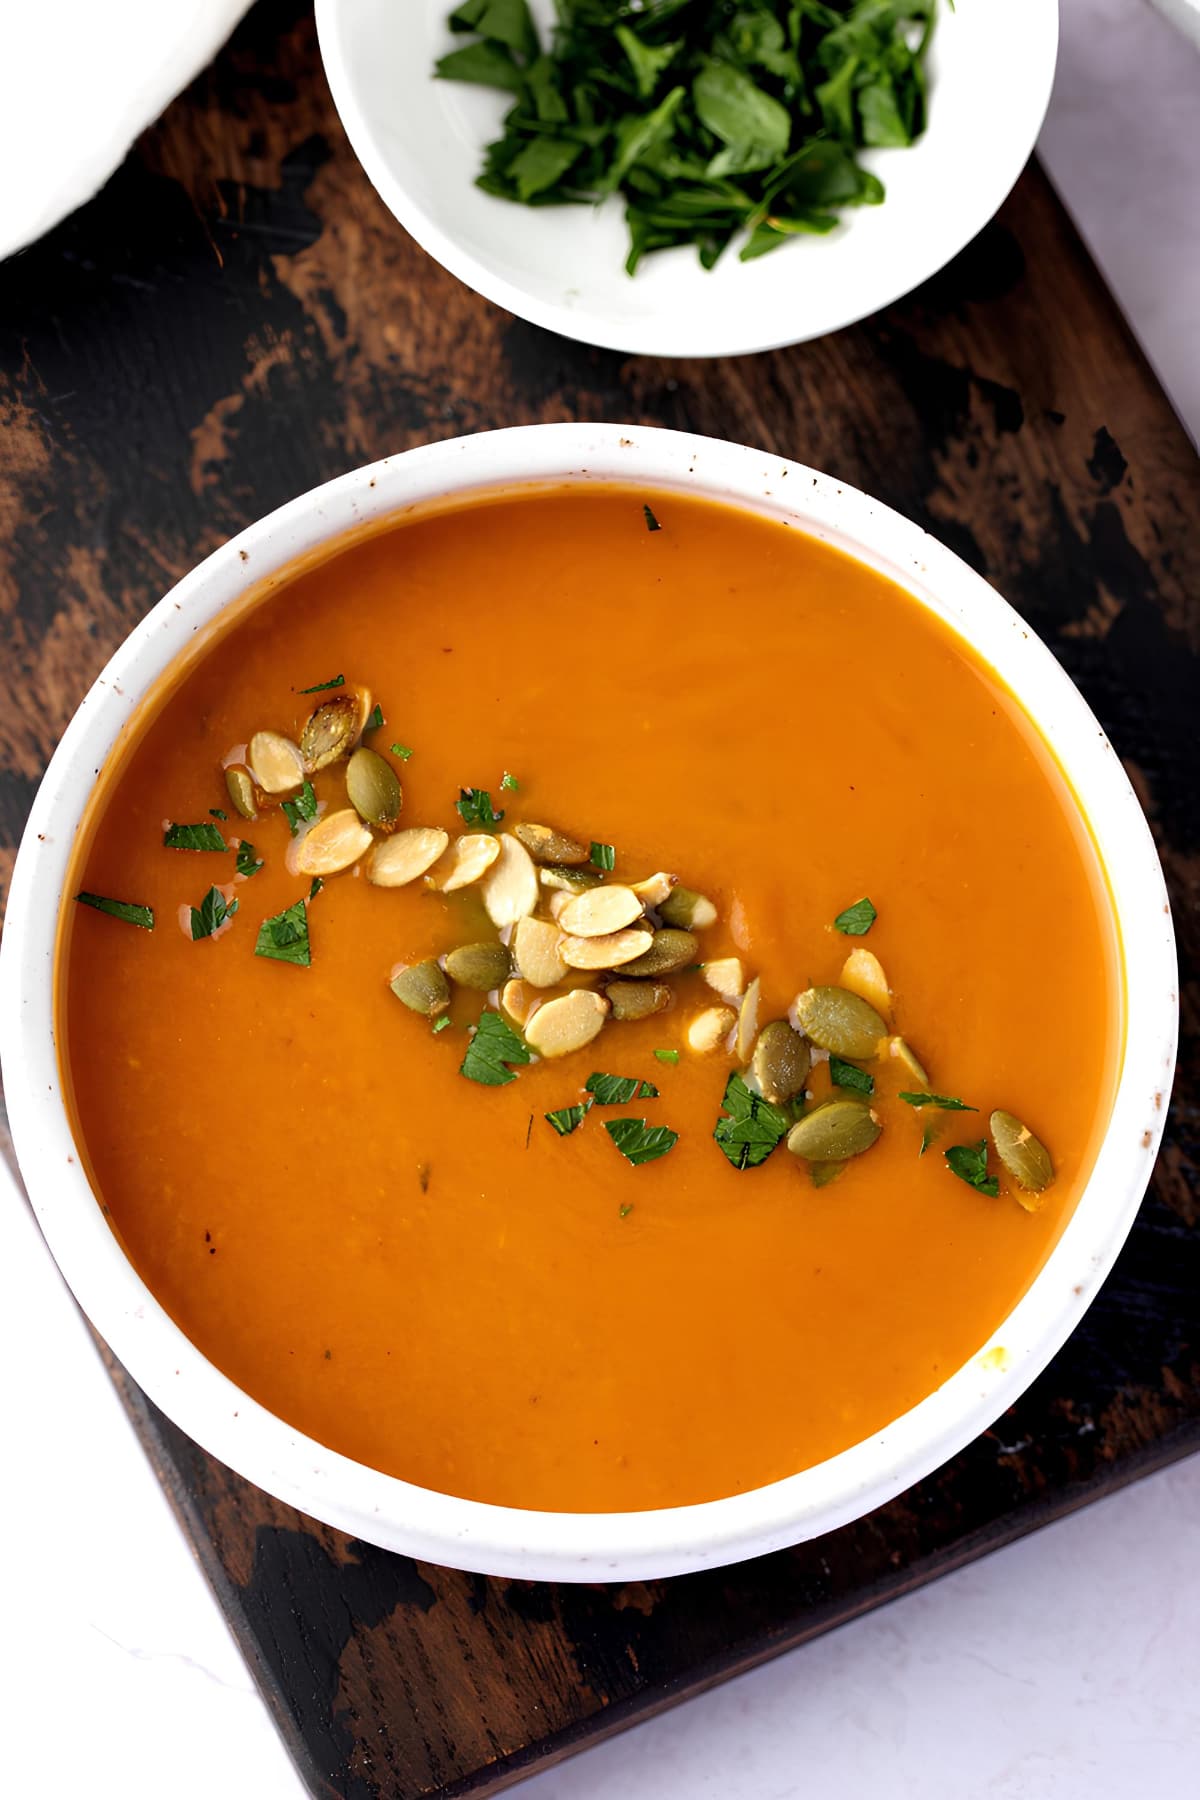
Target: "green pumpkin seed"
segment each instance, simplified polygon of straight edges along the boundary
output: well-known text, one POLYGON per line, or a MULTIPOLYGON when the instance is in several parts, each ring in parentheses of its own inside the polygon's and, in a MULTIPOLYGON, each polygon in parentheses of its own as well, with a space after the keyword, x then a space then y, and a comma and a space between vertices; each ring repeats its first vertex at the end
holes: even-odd
POLYGON ((447 954, 444 960, 446 972, 455 983, 471 989, 485 992, 504 987, 512 972, 510 951, 504 946, 494 942, 482 942, 458 947, 447 954))
POLYGON ((631 977, 656 976, 673 973, 694 962, 697 956, 698 940, 689 931, 678 929, 665 929, 656 933, 648 950, 623 966, 622 974, 631 977))
POLYGON ((686 931, 703 930, 715 923, 717 916, 716 906, 705 896, 684 886, 676 886, 657 909, 665 925, 686 931))
POLYGON ((651 981, 617 980, 609 983, 606 992, 611 1005, 613 1021, 631 1021, 645 1018, 665 1010, 670 1006, 672 998, 671 990, 665 985, 651 981))
POLYGON ((867 1102, 855 1099, 835 1099, 819 1105, 792 1127, 787 1139, 788 1149, 795 1155, 814 1162, 839 1162, 868 1150, 877 1140, 881 1131, 880 1123, 867 1102))
POLYGON ((555 864, 540 867, 538 872, 540 884, 548 890, 578 893, 599 886, 603 879, 602 873, 589 867, 575 867, 555 864))
POLYGON ((795 1007, 800 1027, 814 1044, 844 1058, 855 1060, 869 1059, 877 1055, 881 1041, 887 1036, 886 1026, 877 1011, 858 995, 837 986, 810 987, 796 998, 795 1007))
POLYGON ((846 1166, 845 1161, 810 1162, 809 1169, 813 1186, 819 1189, 834 1182, 844 1173, 846 1166))
POLYGON ((346 772, 347 794, 361 818, 369 824, 387 830, 396 822, 402 806, 402 788, 394 770, 377 752, 361 746, 351 755, 346 772))
POLYGON ((300 735, 300 748, 309 774, 314 773, 349 755, 360 734, 361 724, 359 695, 351 690, 344 690, 330 697, 317 706, 306 721, 300 735))
POLYGON ((928 1075, 909 1044, 902 1037, 894 1036, 888 1039, 887 1055, 898 1063, 904 1077, 911 1087, 928 1090, 930 1084, 928 1075))
POLYGON ((445 1011, 449 1004, 450 990, 447 978, 435 960, 426 961, 400 969, 391 980, 391 991, 410 1009, 424 1016, 432 1017, 445 1011))
POLYGON ((242 764, 233 764, 224 770, 226 787, 231 803, 242 818, 249 820, 256 820, 258 815, 254 782, 249 770, 242 764))
POLYGON ((535 823, 521 823, 513 826, 513 833, 537 863, 551 865, 581 865, 589 862, 590 848, 549 827, 535 823))
POLYGON ((991 1137, 998 1157, 1007 1174, 1025 1191, 1037 1194, 1049 1187, 1054 1179, 1053 1165, 1047 1149, 1017 1117, 1003 1110, 992 1111, 989 1123, 991 1137))
POLYGON ((773 1105, 784 1105, 802 1091, 811 1066, 809 1043, 784 1020, 776 1020, 765 1025, 759 1035, 752 1059, 751 1070, 762 1096, 773 1105))

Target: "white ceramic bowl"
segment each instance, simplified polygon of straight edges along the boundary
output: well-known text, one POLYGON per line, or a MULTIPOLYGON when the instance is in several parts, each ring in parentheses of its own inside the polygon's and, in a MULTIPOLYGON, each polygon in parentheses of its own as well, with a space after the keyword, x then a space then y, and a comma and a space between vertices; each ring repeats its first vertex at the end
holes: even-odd
MULTIPOLYGON (((928 130, 914 148, 869 152, 862 159, 887 185, 884 205, 853 210, 828 237, 799 239, 760 260, 740 264, 732 246, 713 272, 702 271, 691 248, 648 256, 633 280, 625 275, 626 234, 622 203, 530 209, 486 195, 474 186, 483 148, 497 134, 509 96, 431 77, 434 60, 458 43, 445 26, 450 0, 317 0, 316 15, 326 74, 350 142, 382 199, 419 244, 465 283, 509 311, 569 337, 627 352, 674 356, 736 354, 805 341, 871 314, 932 276, 982 229, 1006 197, 1030 155, 1049 101, 1058 42, 1058 0, 958 0, 953 12, 944 0, 930 56, 931 99, 928 130)), ((535 0, 534 11, 543 27, 552 6, 535 0)))
POLYGON ((1177 1017, 1174 942, 1163 878, 1145 820, 1113 750, 1077 690, 1016 613, 958 558, 901 516, 843 484, 751 449, 659 429, 575 424, 526 427, 434 444, 346 475, 281 508, 216 551, 162 600, 119 649, 70 723, 36 797, 14 875, 0 966, 0 1051, 15 1143, 35 1211, 58 1264, 88 1316, 150 1398, 205 1448, 277 1497, 362 1539, 435 1562, 519 1577, 592 1580, 647 1578, 731 1562, 824 1533, 878 1506, 948 1459, 1010 1405, 1070 1334, 1111 1266, 1137 1211, 1157 1150, 1173 1067, 1177 1017), (52 988, 57 917, 75 832, 97 772, 146 692, 198 631, 256 581, 361 523, 439 496, 486 486, 568 478, 639 481, 732 501, 790 521, 852 553, 900 583, 963 636, 1014 691, 1057 752, 1092 827, 1112 888, 1125 957, 1127 1021, 1124 1057, 1111 1122, 1091 1180, 1049 1260, 987 1346, 928 1398, 867 1441, 797 1475, 742 1495, 690 1507, 621 1514, 557 1514, 496 1507, 445 1496, 372 1471, 297 1433, 218 1373, 171 1321, 132 1268, 105 1222, 80 1165, 60 1092, 53 1031, 52 988))

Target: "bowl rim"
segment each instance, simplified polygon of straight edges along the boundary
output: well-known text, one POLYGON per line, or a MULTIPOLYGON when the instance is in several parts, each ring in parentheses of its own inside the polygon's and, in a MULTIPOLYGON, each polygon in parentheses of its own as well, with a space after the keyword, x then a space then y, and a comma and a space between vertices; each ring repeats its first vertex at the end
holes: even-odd
MULTIPOLYGON (((609 350, 670 358, 744 355, 801 343, 844 328, 885 309, 936 275, 980 233, 1007 199, 1033 153, 1051 100, 1060 38, 1059 0, 1037 0, 1030 29, 1036 30, 1022 82, 1022 122, 996 166, 975 171, 972 206, 960 209, 958 225, 939 238, 933 257, 917 271, 883 278, 865 299, 832 304, 801 329, 753 326, 754 309, 743 304, 728 307, 722 330, 696 329, 688 314, 671 309, 640 320, 613 319, 597 308, 544 299, 494 268, 459 241, 443 214, 421 203, 395 171, 360 94, 350 49, 350 8, 362 0, 314 0, 319 49, 333 101, 350 146, 377 194, 414 241, 461 282, 504 310, 565 337, 609 350)), ((943 5, 938 30, 956 27, 943 5)), ((975 28, 973 19, 958 17, 958 27, 975 28)), ((891 258, 878 261, 878 269, 893 268, 891 258)))
POLYGON ((527 1579, 631 1581, 735 1562, 813 1537, 865 1514, 938 1467, 996 1420, 1059 1350, 1108 1272, 1138 1211, 1163 1130, 1177 1034, 1177 971, 1169 899, 1150 831, 1119 760, 1080 693, 1040 639, 985 580, 917 525, 852 487, 804 466, 745 446, 636 424, 551 424, 518 427, 425 445, 341 475, 275 510, 218 548, 173 587, 120 645, 74 714, 39 787, 18 855, 0 957, 0 1053, 14 1142, 35 1214, 63 1275, 98 1331, 149 1398, 208 1451, 277 1498, 358 1538, 435 1563, 527 1579), (874 1436, 801 1473, 739 1495, 683 1507, 624 1513, 560 1513, 504 1507, 444 1495, 364 1467, 294 1430, 218 1372, 168 1316, 136 1273, 103 1217, 73 1139, 57 1074, 53 1013, 53 972, 59 908, 75 835, 95 776, 147 690, 204 627, 258 582, 360 526, 484 488, 595 480, 694 492, 786 520, 878 568, 950 624, 1005 681, 1056 753, 1091 828, 1108 877, 1125 960, 1126 1042, 1109 1125, 1089 1182, 1041 1271, 986 1344, 934 1392, 874 1436))

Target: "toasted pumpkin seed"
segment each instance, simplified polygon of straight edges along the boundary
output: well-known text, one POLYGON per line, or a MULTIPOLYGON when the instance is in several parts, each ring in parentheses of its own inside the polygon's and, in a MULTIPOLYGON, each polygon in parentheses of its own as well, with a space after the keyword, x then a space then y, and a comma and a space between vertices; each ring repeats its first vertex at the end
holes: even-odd
POLYGON ((510 952, 505 946, 494 942, 480 942, 457 947, 444 956, 445 973, 458 985, 483 992, 501 988, 508 980, 512 972, 510 952))
POLYGON ((446 976, 435 960, 427 960, 398 969, 391 979, 391 991, 409 1008, 425 1016, 432 1017, 445 1011, 450 1001, 450 989, 446 976))
POLYGON ((500 848, 496 858, 482 878, 481 893, 488 916, 499 929, 504 929, 535 910, 539 892, 536 870, 530 855, 521 842, 512 834, 503 834, 498 840, 500 848))
POLYGON ((500 1000, 502 1008, 519 1028, 523 1028, 534 1008, 540 1004, 539 1000, 530 990, 526 983, 517 977, 507 981, 501 991, 500 1000))
POLYGON ((1031 1194, 1039 1194, 1051 1185, 1054 1179, 1054 1169, 1049 1153, 1041 1142, 1016 1116, 999 1109, 992 1112, 989 1122, 990 1134, 998 1157, 1006 1172, 1020 1188, 1031 1194))
POLYGON ((366 747, 359 747, 350 757, 346 772, 347 792, 353 806, 367 823, 386 831, 393 827, 402 807, 402 791, 400 782, 391 766, 376 752, 366 747))
POLYGON ((786 1020, 774 1020, 764 1026, 759 1035, 751 1065, 752 1074, 763 1097, 772 1104, 783 1105, 802 1091, 811 1066, 811 1053, 806 1039, 792 1028, 786 1020))
POLYGON ((657 909, 666 925, 688 931, 703 930, 715 923, 717 916, 717 908, 707 897, 687 887, 675 886, 673 890, 657 909))
POLYGON ((666 985, 650 981, 618 979, 609 983, 606 990, 614 1021, 632 1021, 648 1017, 665 1010, 671 1005, 672 993, 666 985))
POLYGON ((566 976, 567 966, 560 952, 562 934, 556 924, 527 916, 517 922, 512 945, 515 962, 521 977, 533 987, 546 988, 558 985, 566 976))
POLYGON ((744 965, 739 957, 731 956, 706 962, 703 969, 703 981, 724 999, 731 1002, 739 1002, 745 991, 746 984, 744 965))
POLYGON ((226 788, 231 802, 242 819, 256 820, 258 815, 254 782, 249 770, 242 764, 233 764, 224 770, 226 788))
POLYGON ((478 882, 500 855, 499 840, 490 834, 473 833, 458 836, 450 844, 445 853, 426 878, 427 884, 436 891, 447 892, 455 891, 478 882))
POLYGON ((796 997, 795 1008, 799 1025, 813 1043, 840 1056, 856 1060, 869 1059, 878 1053, 881 1042, 886 1036, 886 1027, 876 1010, 858 995, 838 986, 809 987, 796 997))
POLYGON ((643 905, 631 888, 618 884, 600 887, 570 898, 559 914, 559 920, 565 932, 578 937, 601 937, 620 930, 642 916, 643 905))
POLYGON ((579 865, 588 863, 589 848, 550 827, 535 823, 520 823, 513 826, 514 834, 537 863, 551 865, 579 865))
POLYGON ((628 928, 595 938, 564 935, 559 946, 561 955, 568 967, 584 970, 609 969, 633 964, 637 960, 643 960, 653 941, 650 930, 628 928))
POLYGON ((320 819, 292 846, 289 861, 297 873, 307 876, 330 876, 350 867, 370 848, 375 839, 351 807, 327 815, 320 819))
POLYGON ((690 932, 678 929, 664 929, 655 933, 649 946, 634 962, 625 965, 624 974, 636 977, 666 975, 677 971, 696 961, 698 941, 690 932))
POLYGON ((911 1047, 902 1037, 892 1036, 887 1041, 887 1056, 898 1062, 906 1080, 919 1088, 927 1089, 929 1085, 929 1077, 911 1047))
POLYGON ((406 885, 425 873, 445 851, 449 840, 447 832, 441 828, 417 827, 398 832, 377 845, 367 868, 368 879, 377 886, 392 887, 406 885))
POLYGON ((716 1050, 729 1035, 737 1025, 738 1015, 734 1008, 726 1006, 716 1006, 704 1009, 690 1019, 685 1030, 685 1040, 689 1049, 700 1054, 707 1054, 716 1050))
POLYGON ((882 966, 877 956, 869 950, 860 947, 853 950, 846 959, 841 974, 841 986, 864 1000, 886 1020, 890 1017, 891 992, 882 966))
POLYGON ((647 909, 657 909, 667 900, 676 884, 678 879, 675 875, 664 872, 658 872, 642 881, 630 884, 633 892, 637 895, 647 909))
POLYGON ((563 865, 548 865, 540 868, 538 872, 540 884, 550 890, 577 893, 600 885, 603 879, 602 872, 586 866, 577 868, 563 865))
POLYGON ((761 981, 756 977, 749 985, 741 1001, 738 1016, 738 1024, 735 1053, 741 1064, 749 1062, 758 1032, 758 1017, 761 981))
POLYGON ((300 787, 305 777, 305 765, 299 749, 291 740, 273 731, 258 731, 250 740, 247 752, 249 770, 258 786, 265 792, 272 795, 286 793, 300 787))
POLYGON ((299 745, 308 773, 312 774, 349 755, 361 732, 360 699, 356 690, 343 690, 329 697, 315 707, 302 728, 299 745))
POLYGON ((604 997, 590 990, 581 988, 541 1004, 528 1020, 525 1030, 526 1043, 540 1056, 550 1058, 566 1055, 583 1048, 597 1036, 609 1014, 609 1003, 604 997))
POLYGON ((882 1128, 877 1117, 865 1101, 854 1099, 835 1099, 817 1106, 791 1128, 787 1141, 788 1148, 794 1155, 816 1162, 838 1162, 865 1152, 877 1141, 882 1128))

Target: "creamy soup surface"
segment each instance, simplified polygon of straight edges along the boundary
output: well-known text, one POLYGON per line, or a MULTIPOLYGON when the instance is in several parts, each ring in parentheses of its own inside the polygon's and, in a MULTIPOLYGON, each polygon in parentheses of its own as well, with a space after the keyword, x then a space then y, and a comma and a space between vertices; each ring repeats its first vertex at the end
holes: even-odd
MULTIPOLYGON (((1112 1105, 1120 1042, 1120 963, 1102 871, 1063 776, 1011 694, 919 604, 874 572, 788 526, 674 493, 580 485, 478 496, 468 505, 411 516, 275 583, 151 699, 97 786, 70 887, 153 908, 152 932, 67 899, 60 955, 60 1046, 79 1139, 113 1228, 152 1291, 201 1351, 254 1398, 328 1447, 414 1483, 481 1501, 562 1510, 638 1509, 711 1500, 787 1476, 849 1447, 924 1398, 985 1343, 1038 1271, 1080 1195, 1112 1105), (287 819, 274 801, 248 822, 229 803, 222 762, 263 728, 296 740, 321 695, 299 692, 340 675, 383 713, 365 735, 404 787, 399 827, 504 833, 528 821, 613 849, 612 885, 668 871, 716 906, 695 960, 737 959, 761 984, 760 1023, 784 1018, 801 989, 838 982, 848 953, 869 948, 891 987, 889 1030, 912 1046, 934 1091, 978 1109, 959 1113, 900 1101, 914 1081, 891 1057, 859 1059, 881 1134, 827 1182, 782 1142, 758 1167, 736 1169, 712 1136, 736 1055, 688 1047, 690 1022, 723 1001, 695 966, 669 976, 670 1010, 605 1025, 584 1050, 515 1067, 514 1081, 484 1086, 459 1072, 486 994, 457 988, 440 1030, 390 991, 394 970, 499 935, 474 885, 453 893, 369 881, 370 854, 310 895, 287 819), (987 1143, 992 1195, 951 1172, 945 1150, 978 1145, 997 1106, 1030 1125, 1051 1153, 1057 1178, 1030 1211, 987 1143), (543 1115, 584 1103, 593 1071, 650 1081, 659 1097, 600 1107, 561 1137, 543 1115), (261 922, 304 900, 310 966, 254 954, 261 922), (626 1117, 678 1134, 666 1155, 631 1163, 604 1126, 626 1117), (167 823, 209 821, 217 808, 225 852, 164 848, 167 823), (237 911, 215 935, 192 941, 189 913, 215 884, 237 911), (502 823, 464 825, 454 806, 464 787, 487 791, 502 823), (833 921, 865 895, 878 913, 866 936, 846 936, 833 921), (237 839, 253 843, 257 873, 236 873, 237 839)), ((311 776, 324 815, 347 806, 344 761, 311 776)), ((820 1055, 806 1083, 809 1107, 842 1095, 820 1055)), ((604 988, 600 974, 577 973, 555 991, 604 988)))

